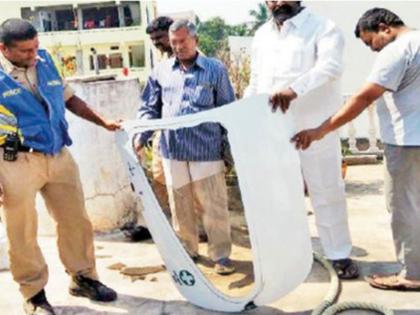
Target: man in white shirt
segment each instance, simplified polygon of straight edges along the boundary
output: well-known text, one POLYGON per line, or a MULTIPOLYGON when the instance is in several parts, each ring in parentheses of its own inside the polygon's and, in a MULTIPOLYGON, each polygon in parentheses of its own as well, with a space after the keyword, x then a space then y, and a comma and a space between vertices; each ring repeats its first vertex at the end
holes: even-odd
MULTIPOLYGON (((310 128, 318 125, 335 112, 341 106, 340 78, 342 71, 342 57, 344 46, 343 36, 333 22, 317 15, 301 5, 300 1, 265 1, 273 17, 256 32, 252 49, 250 85, 245 92, 245 96, 260 93, 270 93, 273 109, 280 107, 284 112, 290 108, 298 128, 310 128)), ((331 260, 340 278, 349 279, 358 277, 358 266, 349 258, 352 247, 347 218, 344 184, 341 174, 341 149, 338 133, 333 133, 300 155, 303 173, 315 213, 317 229, 325 255, 331 260)))
POLYGON ((355 35, 374 51, 379 52, 371 73, 366 83, 358 93, 347 102, 341 110, 317 128, 303 131, 294 136, 294 140, 298 148, 306 149, 313 141, 321 139, 328 133, 336 129, 356 117, 368 106, 376 100, 382 139, 384 143, 386 164, 385 175, 385 192, 388 210, 391 214, 391 224, 397 256, 403 267, 401 274, 388 276, 374 275, 365 278, 373 287, 387 290, 420 291, 420 32, 411 30, 405 26, 402 20, 392 12, 386 9, 375 8, 366 12, 357 23, 355 35))

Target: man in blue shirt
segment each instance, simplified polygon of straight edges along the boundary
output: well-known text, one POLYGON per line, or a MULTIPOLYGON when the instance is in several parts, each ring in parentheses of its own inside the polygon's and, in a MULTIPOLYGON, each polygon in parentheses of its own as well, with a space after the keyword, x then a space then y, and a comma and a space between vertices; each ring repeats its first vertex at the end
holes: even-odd
MULTIPOLYGON (((197 215, 202 216, 205 230, 208 236, 208 255, 215 263, 215 270, 220 274, 230 274, 235 270, 229 258, 231 251, 230 225, 227 204, 227 191, 224 176, 224 165, 222 159, 222 145, 224 130, 218 123, 205 123, 196 127, 179 129, 173 131, 163 130, 160 144, 174 228, 193 260, 198 258, 198 240, 197 215)), ((221 106, 234 101, 234 92, 224 65, 215 59, 204 57, 197 52, 198 40, 194 24, 186 20, 178 20, 172 24, 169 30, 170 42, 175 56, 158 64, 149 79, 142 96, 142 105, 139 111, 139 119, 153 119, 186 115, 221 106)), ((140 135, 138 147, 143 146, 151 136, 148 131, 140 135)))
POLYGON ((88 107, 86 103, 76 96, 72 90, 60 76, 49 54, 44 50, 38 49, 39 43, 36 30, 28 21, 17 19, 8 19, 0 25, 0 178, 2 210, 1 215, 6 228, 9 244, 10 270, 25 300, 24 307, 26 314, 56 314, 46 298, 44 288, 48 279, 48 269, 37 242, 37 215, 35 207, 35 197, 39 191, 43 197, 47 207, 57 224, 58 246, 61 260, 67 272, 72 278, 69 290, 70 294, 77 296, 84 296, 97 301, 108 302, 117 299, 116 292, 99 282, 96 271, 92 227, 85 209, 83 192, 77 165, 66 147, 72 144, 68 131, 68 126, 65 116, 65 108, 85 119, 112 131, 119 128, 119 122, 105 119, 88 107))

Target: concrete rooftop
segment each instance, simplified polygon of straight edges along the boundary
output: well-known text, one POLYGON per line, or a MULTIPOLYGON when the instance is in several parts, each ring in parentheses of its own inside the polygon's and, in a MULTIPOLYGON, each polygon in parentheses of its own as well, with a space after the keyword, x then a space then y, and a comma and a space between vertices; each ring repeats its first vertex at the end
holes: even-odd
MULTIPOLYGON (((68 278, 59 260, 54 237, 41 237, 39 241, 49 267, 50 279, 46 289, 49 300, 56 308, 58 314, 99 314, 194 315, 222 314, 198 308, 188 303, 180 294, 172 283, 168 274, 165 271, 147 275, 144 280, 130 278, 106 267, 116 263, 121 263, 129 267, 157 266, 163 263, 153 242, 131 243, 125 242, 122 233, 115 233, 96 237, 96 253, 98 269, 102 281, 118 291, 119 299, 115 303, 109 304, 94 303, 82 298, 71 297, 67 292, 68 278)), ((413 293, 382 291, 373 289, 363 280, 363 276, 372 272, 397 272, 399 267, 396 263, 389 224, 389 216, 386 211, 383 195, 383 166, 379 165, 349 166, 346 181, 350 224, 354 245, 353 256, 360 264, 362 277, 354 281, 344 281, 340 301, 364 301, 378 303, 395 310, 397 315, 420 315, 420 293, 413 293)), ((328 274, 315 264, 308 280, 286 297, 272 304, 247 312, 247 314, 276 315, 285 314, 289 315, 308 314, 322 299, 328 288, 328 274)), ((233 295, 238 295, 249 290, 253 276, 246 273, 252 270, 252 265, 245 260, 250 257, 249 252, 240 235, 236 232, 233 259, 238 261, 239 273, 226 278, 221 278, 215 275, 205 259, 201 261, 200 265, 204 273, 215 280, 218 287, 223 288, 233 295)), ((0 272, 0 315, 23 314, 21 296, 9 272, 0 272)), ((314 248, 320 250, 312 216, 308 216, 312 232, 314 248)), ((360 311, 344 313, 347 314, 369 314, 360 311)), ((241 230, 239 225, 234 231, 241 230)))

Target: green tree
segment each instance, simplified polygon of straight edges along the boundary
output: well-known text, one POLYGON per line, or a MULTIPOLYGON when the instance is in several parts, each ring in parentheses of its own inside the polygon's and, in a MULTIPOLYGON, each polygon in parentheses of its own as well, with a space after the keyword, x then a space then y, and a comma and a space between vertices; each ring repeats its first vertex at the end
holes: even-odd
POLYGON ((250 10, 248 14, 254 18, 254 20, 252 23, 251 34, 253 35, 257 29, 269 19, 270 15, 270 14, 267 7, 264 3, 259 3, 258 6, 257 10, 250 10))
POLYGON ((228 36, 249 36, 249 29, 245 23, 236 25, 230 25, 226 24, 224 20, 220 17, 216 17, 211 19, 204 22, 200 22, 198 27, 199 43, 199 47, 202 52, 208 56, 217 56, 218 51, 227 49, 228 46, 227 41, 228 36))
POLYGON ((246 23, 242 23, 237 25, 229 26, 228 32, 229 32, 228 36, 248 36, 250 35, 250 31, 246 23))
POLYGON ((199 47, 201 51, 205 54, 209 56, 215 56, 216 52, 223 46, 223 42, 226 41, 228 34, 227 30, 228 26, 223 19, 219 17, 216 17, 211 19, 204 22, 201 22, 198 28, 199 41, 199 47))
POLYGON ((248 85, 250 73, 250 65, 249 58, 242 58, 236 59, 231 57, 228 44, 228 36, 249 36, 250 30, 246 23, 234 25, 228 25, 221 17, 216 17, 203 22, 201 21, 198 27, 199 47, 202 52, 208 56, 215 57, 222 61, 226 67, 238 98, 243 95, 244 88, 248 85))

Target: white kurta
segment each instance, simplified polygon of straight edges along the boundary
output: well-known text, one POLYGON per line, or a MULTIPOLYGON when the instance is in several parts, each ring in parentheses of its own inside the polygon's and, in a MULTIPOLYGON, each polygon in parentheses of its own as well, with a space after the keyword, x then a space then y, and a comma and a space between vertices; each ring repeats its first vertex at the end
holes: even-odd
MULTIPOLYGON (((342 34, 333 22, 317 15, 306 8, 298 14, 285 22, 280 31, 272 20, 268 21, 256 32, 252 47, 251 66, 251 78, 249 87, 245 90, 245 97, 255 94, 280 91, 289 87, 295 91, 299 97, 291 103, 290 109, 293 115, 298 130, 316 127, 337 111, 342 104, 342 100, 340 88, 340 79, 343 69, 342 57, 344 48, 344 39, 342 34)), ((331 133, 322 140, 314 143, 310 148, 300 153, 304 177, 307 183, 311 201, 315 211, 317 227, 323 249, 328 259, 340 259, 348 257, 351 251, 351 243, 347 217, 347 211, 345 198, 344 183, 341 177, 341 154, 338 133, 331 133)))

